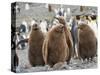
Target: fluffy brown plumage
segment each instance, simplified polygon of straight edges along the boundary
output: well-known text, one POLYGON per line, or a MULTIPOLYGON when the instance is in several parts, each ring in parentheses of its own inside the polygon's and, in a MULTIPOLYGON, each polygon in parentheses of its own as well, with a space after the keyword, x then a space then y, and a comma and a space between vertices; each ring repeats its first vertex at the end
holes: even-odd
POLYGON ((73 57, 73 43, 71 33, 66 24, 66 22, 63 16, 59 16, 59 17, 55 19, 58 19, 59 23, 60 23, 64 25, 64 31, 66 39, 66 42, 69 48, 69 59, 66 61, 70 61, 71 57, 72 55, 73 57))
POLYGON ((61 24, 60 24, 56 26, 49 31, 44 41, 42 50, 43 52, 43 58, 45 62, 45 64, 49 64, 51 67, 57 63, 62 62, 66 62, 64 61, 68 60, 69 54, 69 49, 67 45, 65 36, 64 31, 64 26, 61 24))
POLYGON ((40 27, 36 24, 34 24, 32 28, 32 29, 29 39, 29 50, 28 55, 30 64, 33 66, 40 65, 44 65, 44 63, 42 55, 42 47, 44 39, 44 36, 41 30, 40 31, 40 27))
POLYGON ((96 44, 97 41, 93 31, 88 25, 82 24, 84 25, 81 25, 78 27, 79 31, 79 52, 78 52, 80 57, 84 60, 87 59, 91 58, 92 61, 92 58, 96 55, 97 49, 97 42, 96 44))

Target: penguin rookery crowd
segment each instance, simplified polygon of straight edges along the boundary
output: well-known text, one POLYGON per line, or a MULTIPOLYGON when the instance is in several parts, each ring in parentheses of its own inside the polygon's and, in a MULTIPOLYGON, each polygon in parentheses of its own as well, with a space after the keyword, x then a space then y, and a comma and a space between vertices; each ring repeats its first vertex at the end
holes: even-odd
MULTIPOLYGON (((21 25, 16 30, 15 35, 16 33, 16 47, 17 49, 21 49, 24 50, 28 45, 28 56, 29 62, 31 65, 32 66, 37 66, 42 65, 40 66, 49 65, 50 67, 54 67, 57 64, 67 62, 67 65, 69 65, 71 61, 71 58, 79 59, 80 61, 83 60, 83 63, 86 59, 88 61, 86 62, 93 61, 93 58, 97 56, 97 25, 96 21, 97 17, 96 15, 81 15, 71 16, 69 22, 66 21, 66 13, 64 9, 62 8, 59 9, 59 11, 55 10, 50 6, 52 5, 48 5, 49 7, 49 12, 56 11, 55 16, 53 19, 52 23, 47 19, 42 20, 40 21, 33 19, 32 23, 28 26, 27 22, 23 21, 21 25), (23 34, 25 33, 29 33, 28 35, 23 34), (94 23, 91 23, 92 22, 94 23)), ((16 53, 15 52, 15 56, 13 57, 17 57, 16 62, 17 60, 17 64, 14 65, 18 66, 18 57, 16 53)), ((16 9, 20 12, 20 10, 17 5, 16 9)), ((81 6, 81 11, 83 11, 82 7, 81 6)), ((70 12, 70 9, 68 9, 68 12, 70 12)), ((13 42, 13 39, 12 40, 13 42)), ((12 45, 13 47, 13 44, 12 45)))

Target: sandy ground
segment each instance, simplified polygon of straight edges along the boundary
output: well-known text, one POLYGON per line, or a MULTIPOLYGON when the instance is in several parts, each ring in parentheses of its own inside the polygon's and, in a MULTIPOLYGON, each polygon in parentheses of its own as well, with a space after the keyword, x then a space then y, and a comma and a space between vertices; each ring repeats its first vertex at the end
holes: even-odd
POLYGON ((48 65, 43 66, 31 67, 28 61, 28 49, 24 49, 26 50, 17 50, 17 52, 19 59, 19 65, 16 69, 16 72, 20 73, 21 72, 34 72, 47 71, 60 70, 71 70, 84 69, 96 69, 97 67, 97 57, 94 58, 93 61, 88 62, 86 61, 82 62, 81 60, 72 58, 70 64, 68 65, 67 66, 66 61, 61 67, 57 68, 53 67, 54 68, 50 68, 50 66, 48 65))
MULTIPOLYGON (((59 69, 51 68, 47 65, 43 66, 31 67, 29 67, 28 56, 28 46, 26 49, 22 50, 17 50, 17 52, 19 59, 19 65, 16 69, 16 72, 20 73, 23 72, 34 72, 45 71, 60 70, 70 70, 85 69, 92 69, 97 68, 97 57, 94 58, 92 62, 83 62, 82 64, 82 61, 77 59, 73 59, 72 57, 71 62, 68 66, 65 61, 64 65, 63 63, 63 67, 62 65, 59 69)), ((38 20, 38 21, 44 19, 48 19, 49 21, 53 21, 52 20, 54 16, 54 12, 49 13, 47 7, 46 9, 44 4, 30 4, 30 8, 29 10, 25 10, 25 3, 18 3, 18 4, 21 8, 21 9, 20 13, 16 13, 16 26, 19 26, 22 22, 23 21, 25 20, 28 24, 29 25, 33 17, 34 18, 38 20)), ((64 4, 65 11, 66 9, 66 8, 70 7, 71 9, 72 15, 81 14, 79 11, 79 6, 73 6, 67 5, 69 6, 65 5, 64 4)), ((87 14, 87 12, 90 13, 92 11, 97 11, 97 8, 95 7, 90 7, 89 9, 88 7, 84 13, 87 14)), ((56 7, 56 8, 60 6, 59 5, 57 6, 56 7)))

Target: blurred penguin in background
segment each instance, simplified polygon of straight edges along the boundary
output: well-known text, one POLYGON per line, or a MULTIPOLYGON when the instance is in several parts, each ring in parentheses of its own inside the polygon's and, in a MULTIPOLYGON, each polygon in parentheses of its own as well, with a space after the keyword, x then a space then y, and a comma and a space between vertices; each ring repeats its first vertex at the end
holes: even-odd
POLYGON ((90 15, 92 16, 88 16, 88 17, 90 21, 88 21, 88 24, 93 31, 94 31, 96 38, 98 37, 98 26, 97 22, 96 15, 90 15))
POLYGON ((46 19, 41 21, 40 22, 40 27, 43 33, 46 33, 47 31, 47 26, 48 24, 46 19))
POLYGON ((19 28, 19 32, 22 33, 27 33, 28 31, 28 26, 26 21, 23 21, 19 28))
POLYGON ((85 16, 83 15, 81 16, 80 17, 80 18, 78 22, 79 25, 84 24, 88 24, 88 21, 87 21, 85 16))
POLYGON ((66 18, 66 13, 64 7, 63 9, 63 5, 61 5, 60 8, 56 9, 54 9, 55 15, 55 17, 64 16, 65 20, 66 18))
POLYGON ((26 39, 26 36, 24 34, 22 35, 20 33, 16 33, 16 44, 18 49, 23 50, 26 48, 26 43, 25 42, 20 42, 22 40, 26 39), (20 43, 19 42, 20 42, 20 43))
MULTIPOLYGON (((30 27, 29 25, 29 30, 27 31, 29 31, 26 37, 26 34, 17 33, 16 36, 17 34, 17 41, 16 42, 18 49, 25 49, 26 47, 27 45, 28 47, 28 42, 30 34, 31 33, 33 24, 37 23, 36 22, 36 20, 34 18, 31 22, 30 27)), ((24 25, 24 27, 25 27, 25 26, 24 25)))
POLYGON ((62 5, 61 6, 59 9, 59 13, 58 11, 59 16, 64 16, 64 13, 65 11, 62 5))
POLYGON ((26 40, 27 38, 27 34, 29 30, 28 26, 26 21, 23 21, 19 28, 19 31, 16 35, 17 41, 16 39, 16 44, 18 49, 23 50, 26 48, 27 44, 26 40), (24 39, 25 41, 26 42, 23 41, 24 39))
POLYGON ((51 12, 52 12, 52 5, 50 4, 48 4, 48 11, 51 12))
POLYGON ((71 18, 71 9, 69 8, 67 8, 66 16, 67 22, 69 22, 71 18))
POLYGON ((73 56, 78 57, 78 50, 77 52, 78 48, 78 31, 77 26, 78 28, 77 22, 75 16, 72 21, 72 26, 71 31, 73 42, 73 47, 74 51, 73 52, 73 56))
POLYGON ((83 12, 84 8, 84 6, 80 6, 80 12, 83 12))
POLYGON ((53 7, 52 4, 45 4, 45 8, 47 8, 49 12, 52 12, 53 11, 53 7))

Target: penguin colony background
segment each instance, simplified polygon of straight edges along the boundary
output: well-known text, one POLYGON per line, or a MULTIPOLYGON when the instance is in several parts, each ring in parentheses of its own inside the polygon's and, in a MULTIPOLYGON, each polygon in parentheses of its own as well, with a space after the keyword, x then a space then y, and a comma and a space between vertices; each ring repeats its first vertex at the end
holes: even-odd
POLYGON ((98 48, 98 35, 97 28, 98 30, 97 13, 97 7, 91 6, 79 6, 55 4, 35 3, 20 2, 16 2, 11 4, 11 21, 12 19, 11 26, 11 55, 11 71, 19 73, 28 72, 50 71, 59 70, 67 70, 84 69, 97 68, 98 48))

